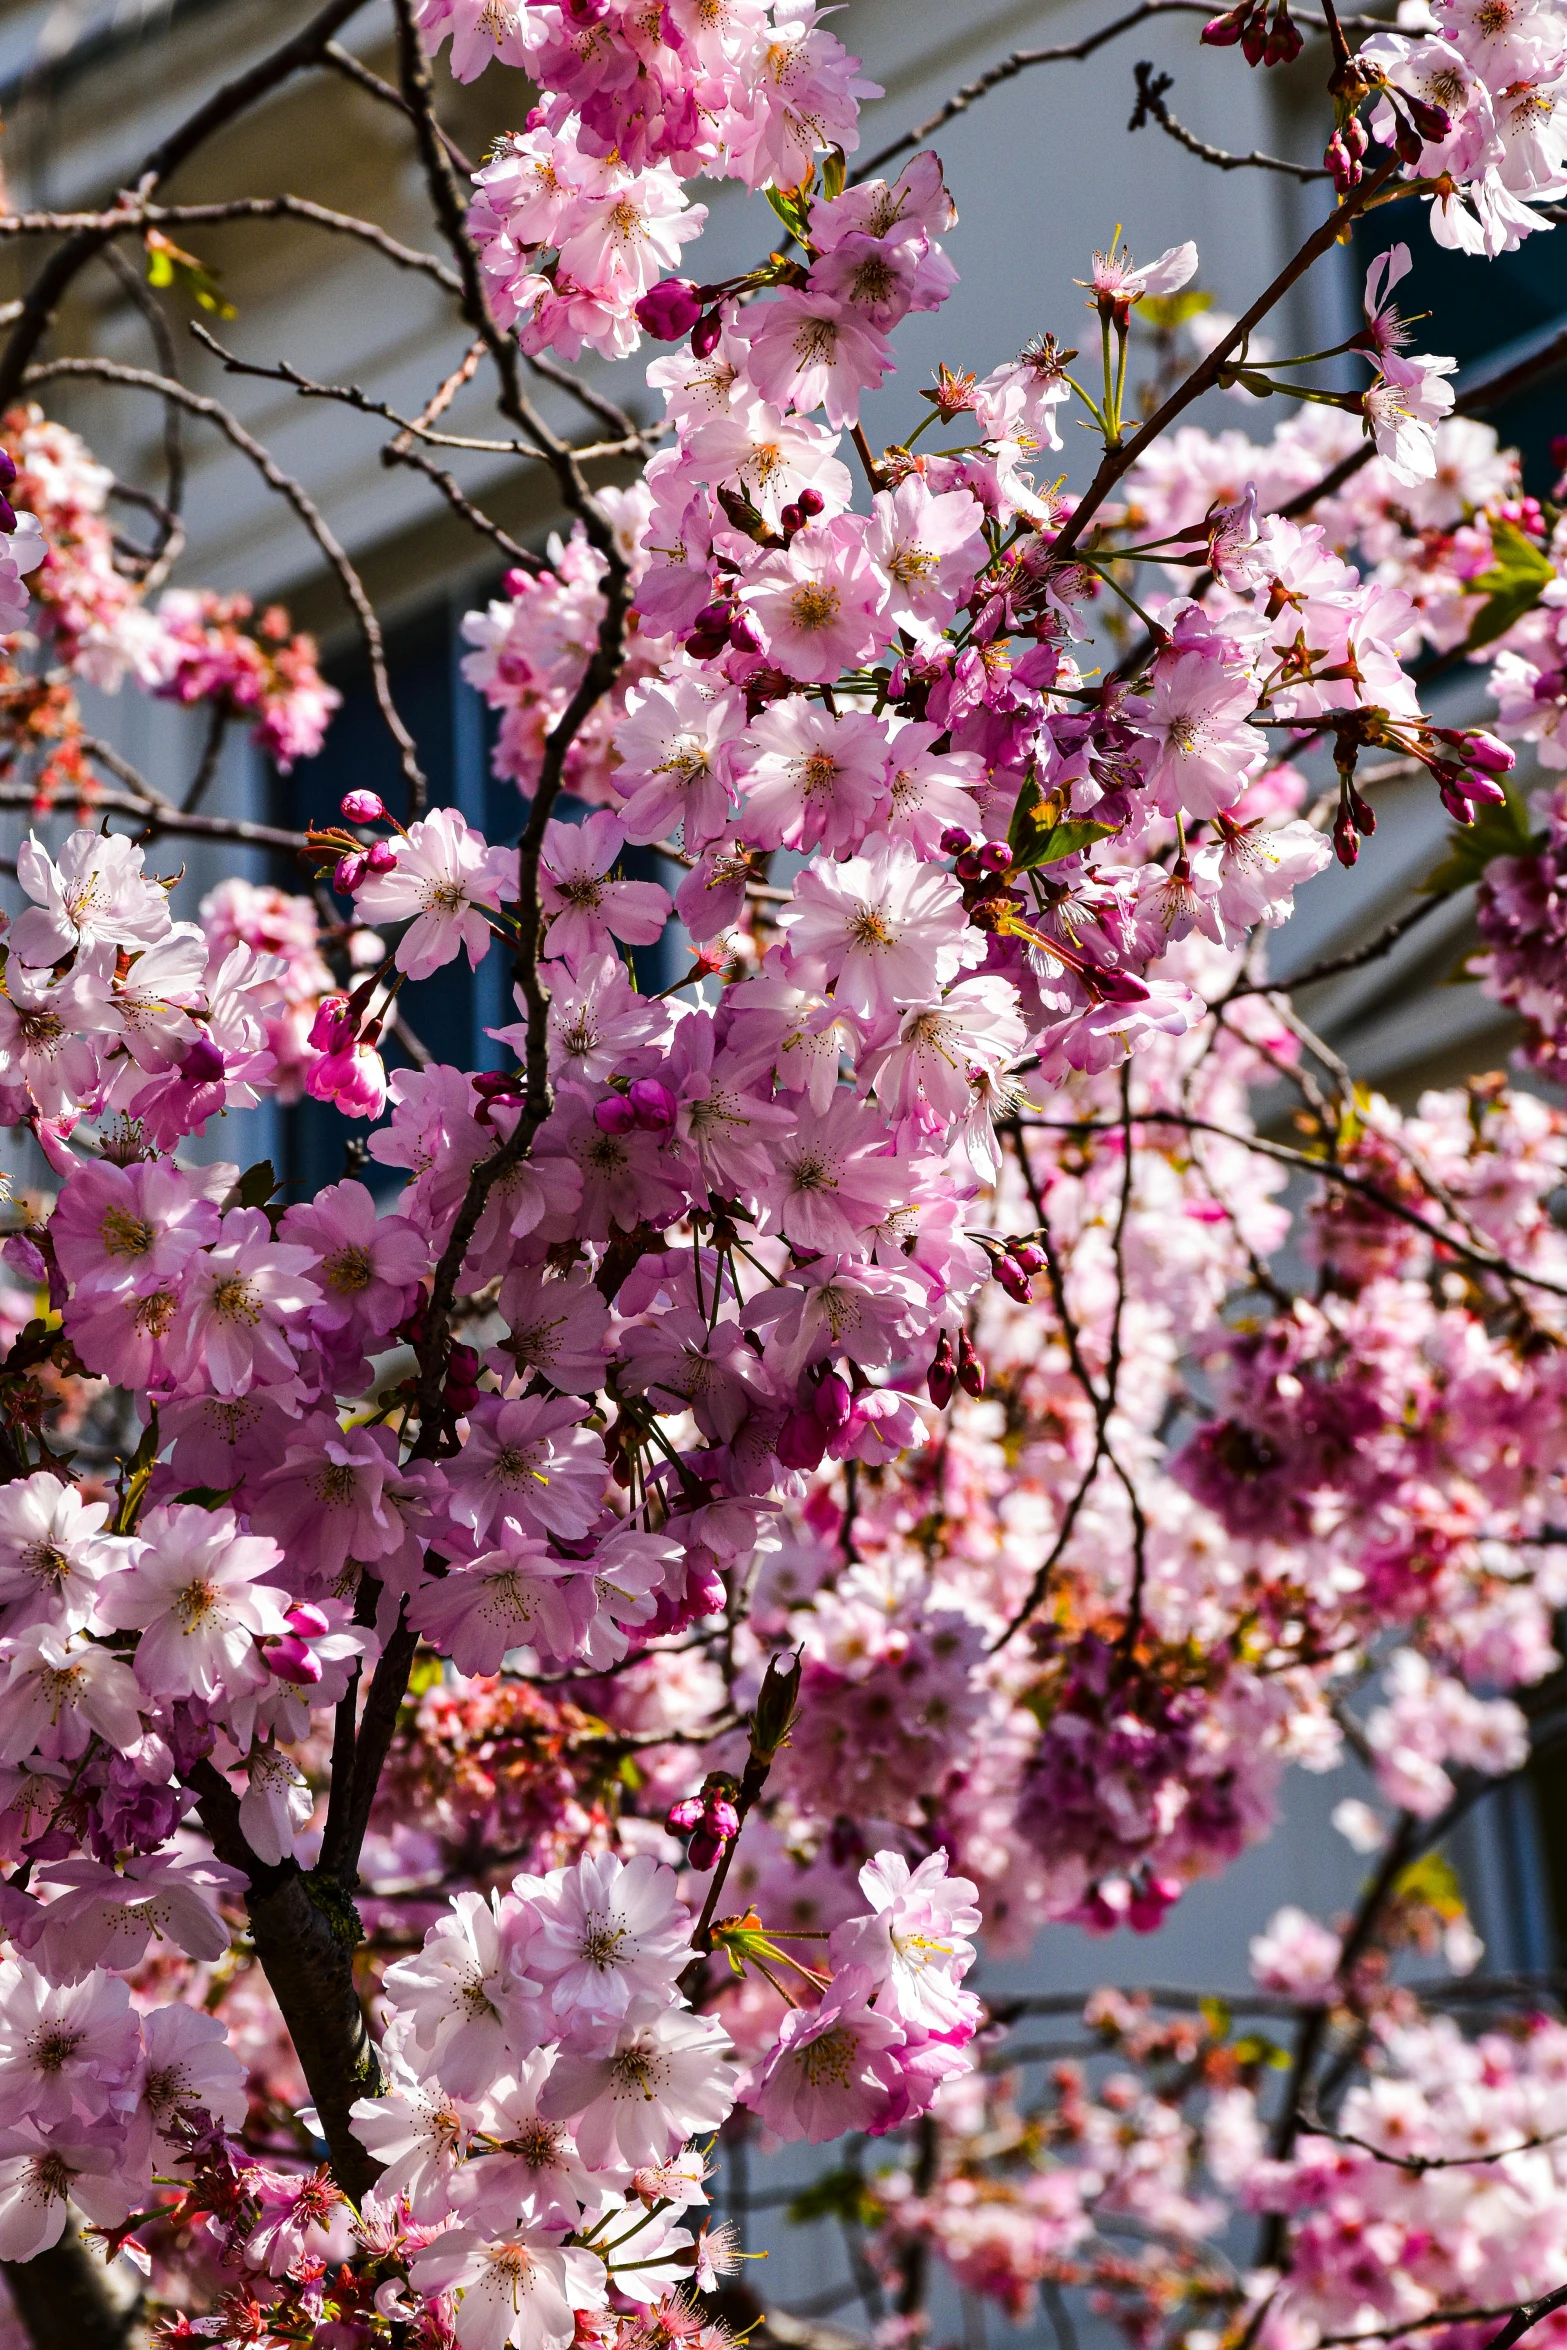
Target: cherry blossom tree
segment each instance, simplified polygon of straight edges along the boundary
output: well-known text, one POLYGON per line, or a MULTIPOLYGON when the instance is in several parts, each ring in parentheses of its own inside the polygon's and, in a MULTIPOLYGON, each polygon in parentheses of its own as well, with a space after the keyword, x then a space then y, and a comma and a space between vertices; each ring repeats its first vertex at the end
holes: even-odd
POLYGON ((1567 21, 1557 0, 1439 0, 1382 21, 1155 0, 1061 48, 1019 52, 881 153, 863 154, 852 16, 753 0, 394 0, 397 87, 334 42, 364 0, 336 0, 172 132, 103 212, 0 217, 0 234, 49 248, 0 353, 0 804, 28 811, 0 989, 0 1096, 39 1173, 8 1209, 0 1397, 0 2219, 11 2340, 610 2350, 811 2342, 824 2308, 770 2308, 749 2268, 749 2149, 834 2147, 788 2218, 842 2229, 864 2325, 889 2350, 942 2328, 945 2293, 1073 2338, 1072 2306, 1172 2350, 1476 2349, 1567 2326, 1567 2032, 1543 1986, 1488 1977, 1442 1843, 1467 1810, 1561 1744, 1567 1121, 1548 1087, 1567 1048, 1567 514, 1527 494, 1485 414, 1567 351, 1456 384, 1395 307, 1419 239, 1494 257, 1551 228, 1567 185, 1567 21), (301 219, 439 281, 465 346, 417 415, 279 359, 223 364, 356 411, 511 568, 465 634, 517 815, 505 839, 431 804, 369 597, 325 514, 223 405, 159 368, 53 349, 52 322, 81 270, 143 244, 157 285, 210 283, 170 233, 236 217, 301 219), (1320 92, 1321 165, 1207 148, 1139 65, 1137 115, 1212 163, 1314 183, 1318 225, 1233 323, 1196 299, 1197 249, 1082 256, 1092 359, 1028 319, 1013 362, 909 389, 899 443, 872 448, 861 400, 898 389, 896 329, 947 299, 962 252, 933 135, 1007 77, 1105 46, 1158 10, 1190 15, 1202 70, 1226 78, 1305 57, 1320 92), (219 432, 290 507, 352 604, 403 788, 397 804, 344 773, 339 823, 294 834, 202 806, 233 726, 280 764, 332 753, 336 695, 286 613, 169 581, 183 541, 177 498, 141 484, 145 547, 113 530, 114 481, 46 400, 77 379, 219 432), (1520 1068, 1394 1105, 1360 1083, 1268 972, 1298 887, 1358 859, 1384 785, 1415 776, 1454 827, 1425 896, 1354 963, 1477 881, 1476 980, 1521 1018, 1520 1068), (1054 1922, 1143 1933, 1274 1826, 1289 1771, 1362 1768, 1333 1818, 1370 1873, 1352 1915, 1282 1910, 1251 1944, 1252 1992, 1000 1996, 969 1975, 1054 1922), (300 197, 166 204, 169 175, 292 75, 339 72, 395 110, 421 161, 440 257, 300 197), (1400 238, 1365 273, 1363 323, 1335 352, 1266 360, 1257 330, 1369 212, 1397 204, 1400 238), (516 543, 449 471, 451 404, 482 375, 509 453, 545 470, 563 520, 542 551, 516 543), (82 685, 201 706, 206 747, 175 797, 86 729, 82 685), (310 1097, 343 1120, 344 1175, 307 1198, 223 1149, 258 1104, 310 1097), (513 989, 495 1069, 442 1064, 417 1034, 421 984, 492 956, 513 989), (435 56, 510 82, 520 126, 475 167, 439 120, 435 56), (292 888, 230 880, 188 909, 148 853, 183 837, 275 850, 292 888), (703 282, 701 181, 752 192, 764 262, 703 282), (1189 421, 1207 392, 1289 396, 1269 439, 1189 421), (662 395, 647 428, 572 364, 591 351, 662 395), (1429 683, 1463 665, 1495 728, 1441 722, 1429 683), (1098 450, 1086 488, 1050 476, 1070 417, 1098 450), (674 939, 674 981, 644 989, 635 957, 674 939), (1296 1123, 1259 1127, 1254 1095, 1280 1085, 1296 1123), (590 420, 573 441, 540 379, 590 420))

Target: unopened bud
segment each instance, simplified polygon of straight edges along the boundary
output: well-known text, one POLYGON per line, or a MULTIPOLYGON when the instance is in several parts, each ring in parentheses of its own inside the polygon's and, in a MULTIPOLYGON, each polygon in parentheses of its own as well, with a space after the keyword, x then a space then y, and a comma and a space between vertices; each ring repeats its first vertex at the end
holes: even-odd
POLYGON ((802 1653, 797 1652, 780 1657, 777 1653, 770 1658, 753 1714, 750 1731, 750 1751, 759 1762, 770 1763, 787 1738, 794 1720, 802 1670, 802 1653))
POLYGON ((623 1096, 612 1094, 596 1105, 593 1114, 595 1124, 601 1132, 610 1135, 623 1135, 633 1130, 638 1124, 637 1114, 631 1102, 623 1096))
POLYGON ((1340 865, 1348 869, 1358 860, 1360 841, 1348 806, 1341 804, 1335 816, 1332 831, 1334 853, 1340 865))
POLYGON ((1009 1253, 1015 1263, 1030 1277, 1044 1270, 1048 1261, 1044 1249, 1030 1240, 1012 1243, 1009 1253))
POLYGON ((364 878, 368 866, 365 854, 356 852, 339 857, 333 873, 333 889, 338 895, 351 896, 356 892, 364 878))
POLYGON ((200 1035, 188 1049, 181 1064, 181 1076, 186 1082, 196 1084, 214 1083, 225 1077, 226 1063, 223 1051, 206 1037, 200 1035))
POLYGON ((852 1407, 852 1395, 848 1384, 838 1372, 828 1372, 816 1389, 813 1401, 814 1415, 830 1435, 838 1433, 848 1421, 852 1407))
POLYGON ((796 502, 803 515, 808 519, 812 519, 821 514, 824 509, 824 500, 822 494, 814 489, 807 487, 800 492, 796 502))
POLYGON ((986 841, 975 853, 980 864, 990 872, 1001 873, 1009 871, 1013 860, 1011 848, 1007 842, 999 840, 986 841))
POLYGON ((992 1275, 1013 1300, 1023 1305, 1031 1302, 1032 1293, 1029 1279, 1010 1256, 999 1256, 992 1263, 992 1275))
POLYGON ((956 857, 971 849, 973 836, 961 826, 950 826, 941 833, 939 845, 943 854, 956 857))
POLYGON ((387 809, 380 795, 368 789, 354 789, 345 794, 340 801, 340 812, 349 822, 370 823, 384 819, 387 815, 387 809))
POLYGON ((695 357, 702 360, 711 355, 721 339, 723 330, 721 318, 715 310, 700 317, 692 327, 690 335, 690 346, 695 357))
POLYGON ((678 1106, 675 1095, 667 1085, 654 1078, 642 1078, 633 1082, 628 1089, 628 1100, 637 1126, 645 1130, 668 1133, 675 1124, 678 1106))
POLYGON ((950 1403, 956 1382, 956 1366, 950 1335, 942 1332, 926 1378, 927 1392, 938 1409, 943 1409, 950 1403))
POLYGON ((693 1834, 687 1849, 687 1862, 692 1869, 704 1873, 713 1867, 723 1851, 724 1840, 714 1834, 704 1820, 693 1834))
POLYGON ((819 1467, 826 1449, 828 1432, 812 1410, 796 1408, 785 1417, 774 1444, 777 1457, 784 1468, 810 1472, 819 1467))
POLYGON ((290 1634, 275 1641, 264 1651, 268 1666, 276 1677, 300 1686, 312 1686, 323 1678, 322 1662, 297 1636, 290 1634))
POLYGON ((736 649, 743 652, 760 652, 762 648, 762 639, 750 615, 739 611, 731 621, 729 627, 729 642, 736 649))
POLYGON ((366 864, 369 871, 375 875, 391 871, 397 863, 397 852, 392 843, 382 840, 373 843, 366 856, 366 864))
POLYGON ((968 1395, 977 1398, 983 1394, 986 1383, 986 1370, 983 1362, 974 1349, 966 1330, 960 1333, 957 1360, 957 1381, 968 1395))
POLYGON ((1516 754, 1508 744, 1484 730, 1475 730, 1464 739, 1470 765, 1488 774, 1505 774, 1516 765, 1516 754))
POLYGON ((686 1834, 699 1825, 704 1817, 704 1801, 699 1794, 681 1799, 671 1806, 666 1816, 666 1826, 671 1833, 686 1834))

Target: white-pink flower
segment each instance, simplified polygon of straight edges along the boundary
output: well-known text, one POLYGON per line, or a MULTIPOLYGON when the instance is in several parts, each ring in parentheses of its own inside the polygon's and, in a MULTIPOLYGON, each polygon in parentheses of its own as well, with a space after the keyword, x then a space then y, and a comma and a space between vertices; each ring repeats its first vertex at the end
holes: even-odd
POLYGON ((872 1021, 882 1020, 899 1005, 919 1001, 954 978, 960 969, 983 961, 987 947, 983 935, 970 927, 960 885, 950 873, 923 862, 909 843, 878 836, 866 841, 862 854, 836 865, 812 864, 797 877, 794 898, 778 912, 792 961, 820 969, 846 1007, 872 1021))
POLYGON ((85 1502, 78 1488, 64 1482, 51 1471, 42 1471, 0 1488, 0 1626, 13 1633, 36 1621, 47 1621, 69 1630, 83 1629, 91 1616, 95 1594, 103 1577, 128 1562, 135 1552, 131 1539, 104 1532, 110 1513, 109 1502, 85 1502))
POLYGON ((134 1666, 140 1686, 157 1697, 213 1699, 254 1686, 268 1671, 257 1650, 258 1640, 285 1634, 288 1593, 260 1580, 281 1567, 282 1553, 269 1537, 241 1533, 233 1510, 210 1511, 193 1504, 172 1504, 152 1510, 141 1520, 139 1558, 100 1595, 99 1612, 107 1625, 142 1629, 134 1666))
POLYGON ((875 650, 881 634, 877 617, 885 588, 866 551, 864 523, 856 516, 842 516, 831 521, 819 520, 796 534, 788 548, 766 553, 741 576, 740 591, 746 610, 760 631, 768 658, 791 676, 807 682, 831 683, 843 669, 859 667, 875 650))
POLYGON ((321 1289, 309 1275, 316 1258, 312 1249, 275 1242, 265 1212, 256 1208, 233 1208, 223 1215, 217 1242, 196 1254, 187 1267, 179 1314, 167 1345, 171 1364, 186 1381, 204 1380, 216 1393, 241 1397, 253 1387, 291 1380, 297 1367, 290 1333, 296 1329, 303 1339, 303 1317, 321 1301, 321 1289))
POLYGON ((776 2044, 741 2076, 736 2093, 779 2139, 820 2144, 855 2130, 876 2134, 900 2118, 901 2051, 906 2037, 901 2026, 868 2004, 875 1984, 868 1968, 852 1965, 838 1974, 816 2008, 793 2008, 785 2015, 776 2044))
POLYGON ((690 1957, 690 1918, 678 1896, 675 1872, 644 1854, 625 1862, 608 1853, 587 1855, 573 1867, 541 1880, 518 1877, 513 1889, 532 1909, 536 1929, 528 1945, 528 1969, 547 1987, 555 2014, 564 2018, 588 2017, 619 2022, 636 1999, 667 2000, 690 1957))
POLYGON ((655 883, 609 878, 620 857, 626 836, 623 822, 607 810, 599 810, 580 825, 553 820, 546 827, 539 873, 540 903, 549 927, 549 951, 577 973, 586 959, 611 948, 613 937, 634 945, 650 945, 659 938, 670 911, 669 895, 655 883))
POLYGON ((413 979, 424 978, 465 950, 475 969, 489 947, 493 930, 482 909, 497 910, 504 901, 515 899, 518 883, 517 851, 489 845, 455 808, 439 808, 415 822, 392 844, 397 861, 386 873, 368 873, 356 894, 357 911, 365 920, 379 924, 410 923, 396 950, 397 967, 413 979))
POLYGON ((434 2238, 410 2263, 410 2282, 425 2295, 457 2294, 453 2330, 461 2350, 568 2350, 576 2330, 576 2312, 605 2306, 608 2286, 602 2261, 592 2252, 561 2245, 554 2234, 518 2229, 493 2238, 461 2225, 434 2238))

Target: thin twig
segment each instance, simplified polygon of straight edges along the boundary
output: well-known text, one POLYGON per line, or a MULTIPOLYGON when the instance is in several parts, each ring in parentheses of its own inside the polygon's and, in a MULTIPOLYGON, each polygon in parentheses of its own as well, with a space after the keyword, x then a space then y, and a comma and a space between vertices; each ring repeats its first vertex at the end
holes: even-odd
MULTIPOLYGON (((402 94, 350 52, 334 41, 326 44, 319 62, 341 74, 379 102, 398 110, 409 120, 414 120, 412 111, 402 94)), ((455 167, 465 176, 472 176, 474 167, 444 127, 437 123, 434 128, 455 167)))
POLYGON ((1245 168, 1267 169, 1291 177, 1302 183, 1326 180, 1332 176, 1324 167, 1301 165, 1254 149, 1243 156, 1205 142, 1175 119, 1165 101, 1165 94, 1173 85, 1173 75, 1156 72, 1151 61, 1139 61, 1134 68, 1138 99, 1126 128, 1134 133, 1153 119, 1178 145, 1204 162, 1224 172, 1245 168))
POLYGON ((101 359, 76 357, 47 361, 25 371, 25 386, 63 378, 91 378, 177 400, 188 410, 209 420, 254 464, 268 484, 288 501, 334 570, 359 621, 378 707, 397 747, 415 813, 422 804, 426 784, 413 741, 398 712, 390 688, 379 621, 350 558, 302 485, 280 468, 270 454, 224 405, 169 378, 101 359))
POLYGON ((166 206, 126 204, 97 211, 0 214, 0 237, 62 233, 97 233, 106 241, 123 235, 140 234, 150 227, 202 225, 291 218, 364 242, 398 266, 431 276, 453 294, 461 290, 456 277, 438 258, 404 245, 376 224, 287 193, 264 197, 237 198, 200 204, 166 206))

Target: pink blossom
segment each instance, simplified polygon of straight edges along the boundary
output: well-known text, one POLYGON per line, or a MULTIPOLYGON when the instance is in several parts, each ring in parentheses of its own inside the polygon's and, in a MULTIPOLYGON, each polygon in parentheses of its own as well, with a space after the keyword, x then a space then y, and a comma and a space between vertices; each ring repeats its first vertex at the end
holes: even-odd
POLYGON ((257 1208, 233 1208, 224 1213, 216 1242, 190 1260, 169 1352, 172 1367, 186 1377, 204 1375, 219 1394, 244 1395, 254 1386, 292 1379, 297 1366, 291 1340, 294 1319, 317 1306, 323 1292, 306 1274, 316 1260, 312 1248, 275 1243, 265 1214, 257 1208))
POLYGON ((885 591, 866 550, 863 524, 853 516, 816 522, 798 533, 784 551, 766 553, 747 570, 741 588, 745 609, 759 628, 767 657, 791 676, 803 681, 832 682, 843 669, 859 667, 875 650, 880 637, 876 616, 885 591))
POLYGON ((395 863, 386 872, 369 874, 356 892, 357 911, 369 922, 410 923, 396 950, 397 967, 413 979, 425 978, 465 949, 475 969, 488 949, 492 933, 484 909, 497 910, 504 900, 516 897, 517 851, 489 846, 455 809, 440 808, 412 824, 394 845, 395 863))
POLYGON ((140 1554, 99 1597, 99 1613, 110 1626, 142 1630, 136 1653, 136 1677, 145 1691, 161 1697, 197 1696, 210 1700, 252 1685, 263 1670, 256 1648, 257 1640, 287 1632, 283 1590, 259 1580, 282 1566, 282 1554, 271 1538, 241 1533, 233 1510, 176 1504, 148 1511, 139 1525, 140 1554))
POLYGON ((764 712, 735 756, 744 795, 742 821, 746 837, 765 847, 822 848, 835 855, 855 849, 873 824, 885 772, 888 740, 883 726, 862 712, 835 716, 803 698, 791 697, 764 712))
POLYGON ((820 2144, 854 2130, 877 2134, 896 2120, 904 2033, 900 2025, 869 2005, 875 1980, 866 1967, 853 1965, 839 1972, 816 2008, 794 2008, 785 2015, 775 2046, 737 2083, 737 2094, 779 2139, 820 2144))
POLYGON ((909 843, 879 836, 865 842, 864 853, 833 866, 809 866, 797 878, 793 900, 778 913, 787 937, 791 961, 820 967, 845 1006, 871 1021, 883 1019, 895 1006, 927 997, 933 978, 938 987, 984 957, 984 941, 969 925, 960 886, 950 875, 923 863, 909 843))
POLYGON ((612 936, 636 945, 649 945, 659 937, 669 913, 668 894, 655 883, 608 879, 618 861, 625 838, 623 823, 607 811, 598 811, 580 826, 552 820, 546 828, 540 868, 540 902, 549 925, 550 952, 561 957, 575 974, 587 959, 609 949, 612 936))

